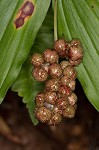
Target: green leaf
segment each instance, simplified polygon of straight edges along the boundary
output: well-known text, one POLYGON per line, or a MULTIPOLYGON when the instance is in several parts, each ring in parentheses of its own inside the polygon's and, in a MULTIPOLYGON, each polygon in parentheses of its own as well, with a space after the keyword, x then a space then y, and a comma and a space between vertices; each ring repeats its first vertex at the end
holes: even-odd
POLYGON ((28 56, 31 48, 34 42, 36 36, 40 28, 45 17, 47 12, 50 5, 51 0, 43 0, 42 2, 38 0, 32 1, 34 5, 34 11, 31 17, 27 18, 26 21, 22 27, 17 29, 15 27, 14 22, 18 12, 20 9, 24 1, 25 0, 1 0, 0 3, 0 47, 0 103, 1 103, 9 87, 10 87, 17 77, 24 62, 28 56))
MULTIPOLYGON (((18 95, 22 97, 23 97, 23 102, 27 104, 26 105, 28 109, 29 113, 33 123, 34 123, 35 126, 38 122, 35 118, 34 114, 35 102, 34 102, 36 94, 41 91, 43 91, 44 85, 44 83, 40 82, 38 82, 33 78, 31 73, 33 68, 30 61, 31 55, 30 55, 27 61, 26 61, 22 67, 21 71, 15 83, 13 84, 12 89, 14 91, 18 92, 18 95)), ((53 20, 53 14, 51 10, 50 10, 38 34, 34 44, 31 50, 31 54, 36 53, 34 52, 42 53, 47 47, 52 48, 53 40, 53 21, 50 20, 53 20)))
POLYGON ((94 107, 99 111, 99 66, 99 0, 58 0, 58 33, 59 37, 63 37, 68 40, 70 40, 73 38, 77 38, 81 40, 83 46, 84 52, 84 58, 82 64, 77 67, 78 77, 81 83, 85 93, 87 97, 94 107))

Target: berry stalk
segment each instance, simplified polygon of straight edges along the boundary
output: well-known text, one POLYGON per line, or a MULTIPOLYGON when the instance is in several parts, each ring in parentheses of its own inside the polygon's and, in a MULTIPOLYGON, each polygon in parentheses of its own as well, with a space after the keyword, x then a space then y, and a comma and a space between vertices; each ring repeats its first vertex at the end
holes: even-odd
POLYGON ((58 38, 57 31, 57 0, 54 0, 54 40, 55 42, 58 38))

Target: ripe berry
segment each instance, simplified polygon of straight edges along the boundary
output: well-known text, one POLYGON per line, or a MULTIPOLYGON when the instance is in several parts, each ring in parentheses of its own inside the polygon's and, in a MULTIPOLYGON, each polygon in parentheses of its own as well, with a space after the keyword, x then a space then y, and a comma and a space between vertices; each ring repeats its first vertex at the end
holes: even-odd
POLYGON ((58 92, 62 95, 65 96, 69 96, 72 92, 70 88, 68 86, 64 85, 60 85, 58 92))
POLYGON ((41 54, 36 53, 32 55, 31 63, 36 67, 41 66, 44 62, 43 58, 41 54))
POLYGON ((81 46, 80 40, 76 39, 74 39, 70 42, 70 46, 81 46))
POLYGON ((80 64, 82 60, 80 59, 79 59, 75 61, 69 59, 70 64, 75 67, 76 66, 80 64))
POLYGON ((75 80, 70 80, 70 81, 68 85, 71 89, 73 92, 75 90, 76 82, 75 80))
POLYGON ((40 107, 44 105, 44 93, 41 92, 37 94, 35 98, 37 108, 38 107, 40 107))
POLYGON ((57 114, 53 114, 51 118, 52 119, 50 119, 48 124, 51 125, 56 125, 60 123, 62 119, 62 116, 60 114, 56 113, 57 114))
POLYGON ((68 100, 68 98, 66 97, 64 97, 57 100, 57 107, 62 110, 63 109, 64 109, 69 105, 68 100))
POLYGON ((65 67, 65 69, 63 71, 63 75, 67 77, 69 79, 73 79, 71 80, 76 79, 76 72, 75 68, 71 66, 69 66, 65 67))
POLYGON ((49 91, 45 93, 44 98, 46 102, 51 104, 54 105, 56 103, 57 99, 57 94, 55 92, 51 92, 49 91))
POLYGON ((71 65, 69 61, 62 61, 60 64, 63 71, 65 68, 66 67, 68 67, 66 66, 71 65))
POLYGON ((50 79, 47 81, 46 82, 45 89, 48 91, 53 91, 57 92, 59 88, 59 84, 60 86, 59 81, 56 77, 56 79, 50 79))
POLYGON ((60 109, 55 105, 52 110, 52 114, 57 114, 55 113, 62 114, 62 109, 60 109))
POLYGON ((60 84, 63 85, 67 85, 68 87, 70 80, 70 78, 69 80, 67 76, 62 76, 60 80, 60 84))
POLYGON ((47 71, 44 69, 40 67, 35 67, 32 73, 32 74, 35 79, 35 80, 40 81, 45 81, 47 79, 48 75, 47 71))
POLYGON ((51 112, 48 108, 44 107, 40 107, 40 109, 39 107, 35 113, 36 118, 40 121, 44 123, 49 121, 51 118, 51 112))
POLYGON ((52 51, 51 49, 46 49, 43 53, 43 55, 45 62, 53 64, 51 63, 57 63, 59 58, 59 57, 56 51, 52 51))
POLYGON ((69 43, 62 39, 55 41, 54 46, 55 51, 59 54, 60 57, 64 58, 68 56, 69 44, 69 43))
POLYGON ((50 74, 52 78, 57 78, 61 76, 62 74, 62 70, 60 64, 55 63, 50 66, 49 67, 49 74, 50 74))
POLYGON ((69 59, 73 61, 82 60, 83 55, 83 51, 82 47, 78 46, 70 46, 69 52, 68 53, 69 59))
POLYGON ((63 110, 63 116, 67 118, 73 118, 75 115, 75 110, 74 106, 70 105, 67 106, 69 107, 65 107, 67 108, 63 110))
POLYGON ((77 97, 75 93, 73 91, 72 93, 69 97, 68 95, 68 100, 70 105, 74 105, 77 101, 77 97))

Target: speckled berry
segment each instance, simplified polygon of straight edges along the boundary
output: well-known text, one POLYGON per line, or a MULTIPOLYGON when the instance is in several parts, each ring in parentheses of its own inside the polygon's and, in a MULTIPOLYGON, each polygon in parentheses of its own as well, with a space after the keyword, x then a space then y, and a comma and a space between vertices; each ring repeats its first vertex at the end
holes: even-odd
POLYGON ((52 114, 57 114, 55 113, 62 114, 62 109, 60 109, 55 105, 52 110, 52 114))
POLYGON ((54 105, 55 104, 57 100, 57 96, 56 92, 53 92, 49 91, 45 93, 44 97, 45 101, 49 103, 54 105))
POLYGON ((69 96, 72 92, 70 88, 71 87, 69 87, 65 85, 60 85, 58 92, 62 95, 65 96, 69 96))
POLYGON ((40 107, 40 109, 39 107, 35 114, 36 118, 40 121, 44 123, 49 121, 51 118, 51 112, 48 108, 44 107, 40 107))
POLYGON ((83 51, 82 47, 78 46, 70 46, 69 52, 68 53, 69 59, 73 61, 82 60, 83 55, 83 51))
POLYGON ((32 55, 31 62, 35 67, 41 66, 44 62, 42 55, 38 53, 36 53, 32 55))
POLYGON ((63 69, 69 65, 71 65, 69 61, 64 61, 66 60, 60 62, 60 63, 62 70, 65 70, 63 69))
POLYGON ((68 85, 71 89, 73 92, 75 90, 76 82, 75 80, 70 80, 68 85))
POLYGON ((40 81, 46 81, 48 76, 48 74, 46 70, 40 67, 35 67, 32 72, 32 74, 35 79, 35 80, 40 81))
POLYGON ((55 115, 54 113, 48 123, 50 125, 56 125, 60 123, 62 119, 62 116, 60 114, 56 113, 55 115))
POLYGON ((72 80, 76 79, 76 72, 75 68, 70 65, 70 66, 65 67, 65 69, 63 70, 63 74, 65 77, 66 75, 68 79, 72 79, 72 80))
POLYGON ((44 106, 44 93, 41 92, 37 94, 35 98, 35 102, 37 107, 41 107, 44 106))
POLYGON ((55 51, 58 53, 60 57, 64 58, 68 56, 69 44, 69 43, 62 39, 58 39, 60 40, 55 41, 54 46, 55 51))
POLYGON ((50 66, 49 67, 49 73, 52 78, 59 78, 62 74, 62 69, 60 65, 60 64, 55 63, 50 66))
POLYGON ((80 64, 82 60, 80 59, 79 59, 75 61, 69 59, 70 64, 75 67, 76 66, 80 64))
POLYGON ((50 49, 46 49, 43 53, 43 55, 45 62, 50 63, 50 64, 57 63, 59 58, 59 57, 56 51, 50 49))
POLYGON ((57 107, 62 110, 65 109, 69 104, 68 99, 65 95, 65 97, 63 97, 57 100, 57 107))
POLYGON ((74 105, 77 101, 77 97, 75 93, 73 91, 72 93, 69 97, 68 95, 68 100, 70 105, 74 105))
POLYGON ((72 41, 71 39, 70 46, 81 46, 81 44, 80 40, 76 39, 73 39, 72 41))
POLYGON ((69 80, 67 76, 62 76, 60 79, 60 84, 63 85, 67 85, 68 87, 70 80, 70 78, 69 80))
POLYGON ((50 79, 46 81, 45 89, 48 91, 53 91, 57 92, 59 88, 60 83, 59 85, 59 81, 56 77, 56 79, 50 79))
POLYGON ((67 118, 73 118, 75 115, 75 110, 74 106, 70 105, 67 106, 69 107, 65 107, 67 108, 63 110, 63 116, 67 118))

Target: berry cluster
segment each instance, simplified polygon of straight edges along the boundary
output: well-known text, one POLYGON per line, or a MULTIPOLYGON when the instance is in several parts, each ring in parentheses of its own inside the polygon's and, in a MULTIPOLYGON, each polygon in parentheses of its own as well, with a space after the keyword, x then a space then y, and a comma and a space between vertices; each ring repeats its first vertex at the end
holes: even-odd
POLYGON ((44 123, 48 123, 50 125, 55 125, 59 123, 62 119, 62 115, 64 117, 70 118, 74 117, 77 104, 76 105, 77 99, 77 97, 75 93, 74 93, 76 81, 75 83, 76 75, 75 65, 76 67, 81 62, 83 55, 83 51, 79 40, 75 39, 69 42, 66 41, 62 39, 59 40, 55 41, 53 50, 49 49, 45 50, 42 55, 37 53, 36 53, 32 56, 31 63, 32 63, 34 67, 32 73, 33 77, 38 81, 45 81, 45 87, 44 91, 37 94, 35 98, 36 107, 35 110, 35 115, 38 120, 44 123), (59 60, 60 57, 62 61, 59 60))

